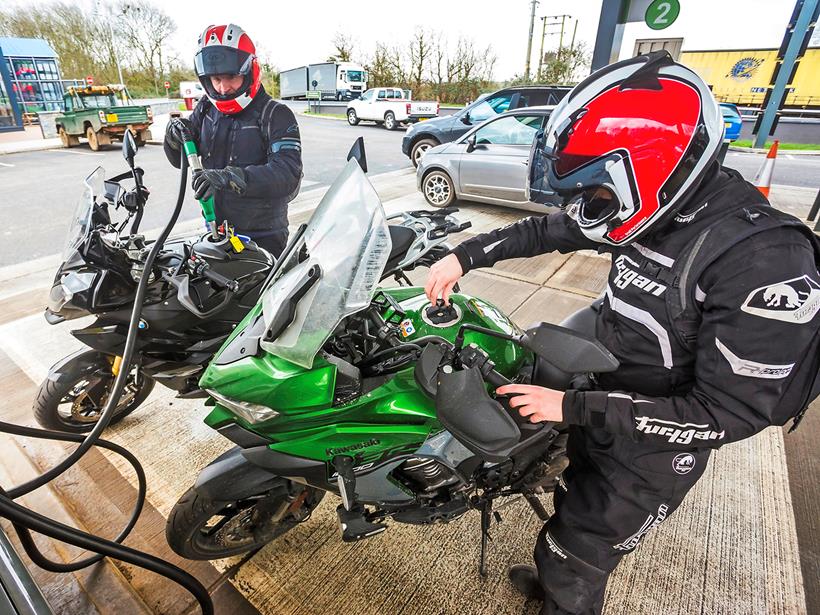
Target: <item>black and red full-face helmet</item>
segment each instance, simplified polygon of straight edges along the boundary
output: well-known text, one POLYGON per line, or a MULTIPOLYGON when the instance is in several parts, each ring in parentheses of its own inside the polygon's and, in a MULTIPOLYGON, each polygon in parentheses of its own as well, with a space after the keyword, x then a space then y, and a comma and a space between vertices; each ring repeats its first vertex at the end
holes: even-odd
POLYGON ((247 107, 259 91, 261 81, 259 65, 254 44, 246 33, 239 26, 230 24, 224 25, 208 26, 198 40, 199 50, 195 57, 195 70, 206 94, 219 111, 226 114, 235 114, 247 107), (241 75, 243 79, 241 86, 235 91, 229 94, 220 94, 214 88, 210 78, 215 75, 241 75))
POLYGON ((705 83, 690 69, 674 62, 667 52, 661 51, 612 64, 593 74, 574 88, 553 111, 541 136, 534 142, 530 162, 530 199, 539 202, 551 201, 538 196, 553 192, 561 196, 584 234, 595 241, 615 245, 631 243, 654 225, 677 212, 699 184, 710 164, 717 157, 723 137, 723 119, 718 105, 705 83))

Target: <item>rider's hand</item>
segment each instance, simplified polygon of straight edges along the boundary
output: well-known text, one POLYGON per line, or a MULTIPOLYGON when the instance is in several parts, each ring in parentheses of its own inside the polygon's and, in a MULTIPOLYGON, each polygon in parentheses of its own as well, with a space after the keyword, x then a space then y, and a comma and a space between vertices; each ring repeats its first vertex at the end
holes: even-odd
POLYGON ((440 295, 445 304, 449 303, 449 295, 457 281, 462 277, 463 271, 457 257, 453 254, 449 254, 444 258, 433 265, 430 269, 425 287, 425 293, 430 302, 434 304, 440 295))
POLYGON ((192 138, 191 125, 190 120, 183 118, 171 118, 166 128, 165 141, 175 150, 179 150, 184 141, 192 138))
POLYGON ((223 169, 204 169, 194 171, 192 178, 192 186, 196 200, 202 200, 211 196, 218 190, 230 189, 240 196, 244 194, 247 187, 247 181, 245 173, 241 168, 229 166, 223 169))
POLYGON ((559 422, 563 421, 563 414, 562 407, 564 395, 564 391, 558 391, 539 386, 518 384, 509 384, 496 389, 496 395, 512 395, 509 401, 510 407, 517 408, 522 417, 528 417, 530 422, 534 423, 546 421, 559 422))

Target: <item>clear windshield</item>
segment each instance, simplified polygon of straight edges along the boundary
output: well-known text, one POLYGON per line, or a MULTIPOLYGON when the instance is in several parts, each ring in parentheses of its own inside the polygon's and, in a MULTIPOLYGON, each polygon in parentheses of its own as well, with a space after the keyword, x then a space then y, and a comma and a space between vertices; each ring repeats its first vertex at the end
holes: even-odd
POLYGON ((355 160, 351 160, 320 202, 293 254, 304 260, 293 258, 283 266, 281 272, 263 294, 263 313, 267 328, 288 310, 288 298, 305 280, 309 270, 317 264, 320 269, 320 279, 297 301, 294 321, 274 340, 260 343, 265 350, 306 368, 311 368, 316 354, 345 316, 365 308, 371 301, 392 248, 386 217, 378 195, 355 160))
POLYGON ((73 214, 67 236, 63 256, 65 261, 73 250, 77 248, 90 232, 95 196, 103 194, 105 170, 101 167, 97 167, 84 181, 84 189, 73 214))

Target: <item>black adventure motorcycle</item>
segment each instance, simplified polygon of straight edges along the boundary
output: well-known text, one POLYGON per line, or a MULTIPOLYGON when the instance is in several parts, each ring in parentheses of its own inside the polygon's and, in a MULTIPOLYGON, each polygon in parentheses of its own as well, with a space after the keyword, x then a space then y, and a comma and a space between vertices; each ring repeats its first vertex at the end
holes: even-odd
MULTIPOLYGON (((63 257, 52 286, 44 317, 50 325, 89 315, 97 317, 93 323, 70 333, 89 348, 75 352, 54 364, 39 389, 33 406, 35 418, 44 428, 74 432, 90 432, 99 417, 118 372, 137 285, 144 272, 144 262, 152 244, 138 229, 149 193, 142 183, 144 172, 129 159, 130 171, 105 180, 105 170, 99 167, 85 179, 85 189, 73 219, 63 257), (134 186, 127 190, 121 182, 131 180, 134 186), (122 221, 114 222, 111 213, 118 213, 122 221)), ((226 223, 214 232, 195 237, 170 239, 158 256, 151 271, 131 373, 111 424, 123 418, 145 401, 157 381, 178 392, 178 397, 208 397, 196 384, 204 368, 240 320, 258 300, 275 258, 247 238, 235 237, 226 223)))

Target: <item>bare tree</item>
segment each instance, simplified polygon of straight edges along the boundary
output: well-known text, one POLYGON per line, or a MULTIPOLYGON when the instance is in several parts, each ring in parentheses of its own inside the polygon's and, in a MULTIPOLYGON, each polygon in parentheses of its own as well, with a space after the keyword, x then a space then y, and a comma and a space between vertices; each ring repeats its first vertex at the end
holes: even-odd
POLYGON ((176 24, 165 12, 143 0, 121 0, 113 9, 115 15, 114 28, 116 33, 122 36, 127 47, 134 52, 128 58, 129 65, 137 68, 149 78, 153 84, 156 95, 160 95, 159 85, 164 79, 168 61, 164 46, 166 41, 176 30, 176 24))
POLYGON ((410 69, 410 77, 412 88, 418 93, 421 89, 424 79, 433 50, 432 35, 428 32, 421 28, 417 28, 414 34, 409 47, 410 69))
POLYGON ((329 56, 327 60, 329 62, 351 62, 354 51, 354 43, 350 37, 340 32, 336 32, 334 36, 333 43, 335 49, 335 53, 329 56))

